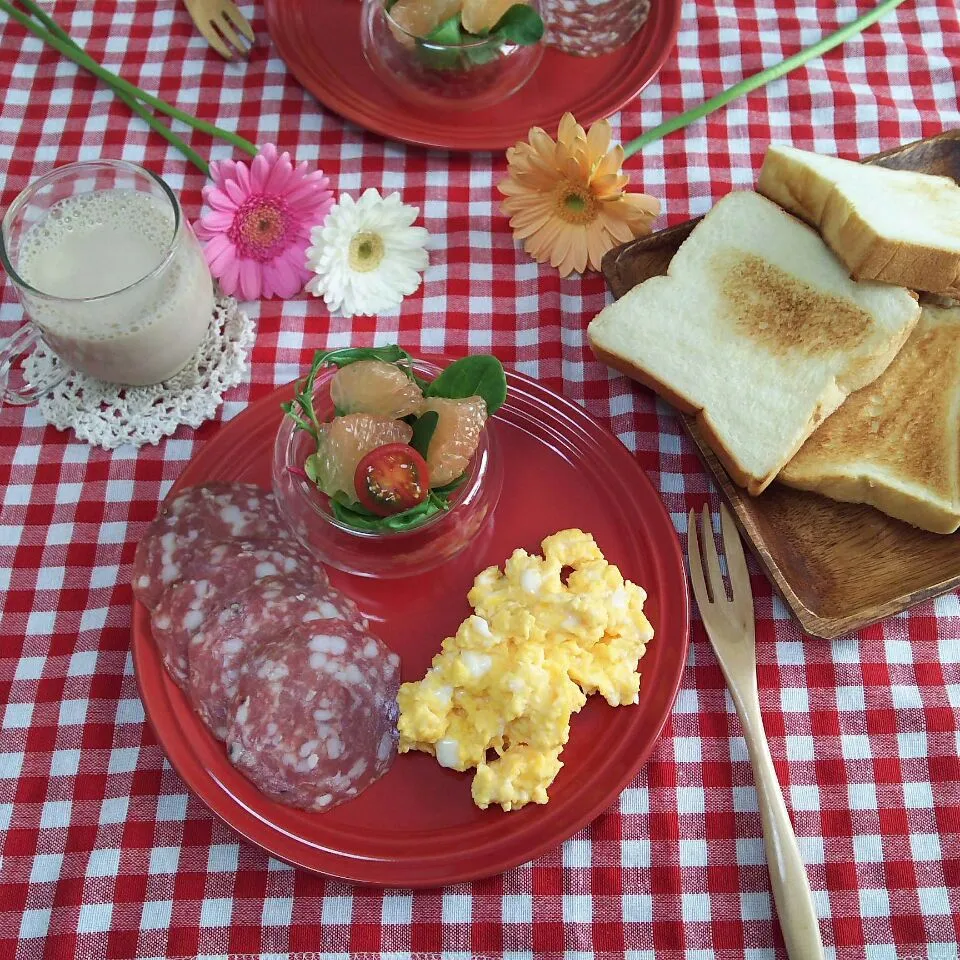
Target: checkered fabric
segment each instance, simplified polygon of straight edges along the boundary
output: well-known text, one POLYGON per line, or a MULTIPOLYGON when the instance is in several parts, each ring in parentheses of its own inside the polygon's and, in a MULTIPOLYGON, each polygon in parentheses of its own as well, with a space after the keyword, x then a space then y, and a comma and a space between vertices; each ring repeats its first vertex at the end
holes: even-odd
MULTIPOLYGON (((421 207, 435 246, 423 288, 396 316, 332 321, 313 299, 262 303, 249 383, 230 392, 217 420, 141 452, 93 450, 44 425, 34 409, 0 409, 0 592, 0 959, 7 960, 360 956, 630 956, 637 960, 771 960, 786 957, 773 908, 752 778, 741 730, 700 621, 695 618, 684 686, 653 757, 614 806, 562 847, 505 875, 469 885, 418 893, 357 888, 290 868, 240 839, 205 810, 166 762, 146 724, 130 667, 130 578, 135 543, 166 491, 196 451, 247 404, 300 373, 316 348, 397 340, 412 350, 486 349, 573 398, 612 427, 657 484, 683 538, 688 508, 716 498, 707 475, 669 408, 591 359, 583 329, 607 298, 600 276, 562 280, 518 251, 495 199, 503 155, 451 156, 388 143, 338 119, 302 91, 268 43, 262 8, 243 6, 261 40, 248 63, 227 65, 204 44, 176 0, 57 0, 54 13, 96 58, 144 88, 257 142, 273 141, 329 174, 339 192, 377 186, 421 207)), ((829 958, 954 960, 960 952, 960 604, 955 593, 835 643, 806 638, 755 570, 759 684, 770 746, 807 863, 829 958)), ((733 187, 751 184, 770 139, 855 158, 938 132, 959 123, 960 21, 953 0, 908 0, 895 14, 822 60, 646 150, 627 165, 636 182, 663 199, 668 224, 701 213, 733 187)), ((145 163, 163 174, 194 218, 204 180, 104 88, 0 15, 0 188, 4 207, 32 179, 59 163, 108 155, 145 163)), ((871 0, 685 0, 679 39, 657 81, 613 120, 625 140, 851 20, 871 0)), ((20 321, 14 291, 4 286, 0 315, 4 335, 20 321)), ((193 134, 196 149, 222 159, 230 149, 193 134)))

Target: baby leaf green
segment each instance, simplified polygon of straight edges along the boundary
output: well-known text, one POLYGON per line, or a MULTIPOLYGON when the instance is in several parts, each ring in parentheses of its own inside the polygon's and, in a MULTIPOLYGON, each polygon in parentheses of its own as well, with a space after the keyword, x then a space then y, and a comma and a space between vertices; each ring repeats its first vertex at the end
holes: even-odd
POLYGON ((410 445, 426 460, 430 443, 439 421, 439 415, 436 411, 428 410, 415 420, 413 427, 413 434, 410 445))
POLYGON ((464 39, 459 12, 458 13, 439 24, 425 38, 427 42, 447 46, 456 46, 462 43, 464 39))
POLYGON ((378 360, 389 363, 408 362, 412 360, 411 355, 395 344, 378 347, 362 348, 343 348, 317 353, 313 361, 312 368, 316 369, 329 363, 339 367, 343 367, 362 360, 378 360))
POLYGON ((490 31, 491 35, 496 35, 519 45, 528 46, 538 43, 544 34, 544 24, 537 11, 527 4, 515 4, 506 11, 498 22, 490 31))
POLYGON ((443 498, 434 498, 432 494, 427 500, 405 511, 386 517, 381 517, 374 515, 358 504, 347 505, 338 499, 331 499, 330 503, 333 514, 339 521, 355 529, 372 532, 401 531, 415 528, 446 507, 443 498))
POLYGON ((495 413, 505 401, 507 389, 504 370, 499 360, 491 355, 472 355, 453 362, 430 384, 425 392, 425 396, 459 399, 475 396, 480 396, 485 400, 489 416, 495 413))
POLYGON ((434 488, 432 492, 439 496, 447 497, 458 489, 466 480, 467 476, 465 472, 450 482, 442 486, 434 488))

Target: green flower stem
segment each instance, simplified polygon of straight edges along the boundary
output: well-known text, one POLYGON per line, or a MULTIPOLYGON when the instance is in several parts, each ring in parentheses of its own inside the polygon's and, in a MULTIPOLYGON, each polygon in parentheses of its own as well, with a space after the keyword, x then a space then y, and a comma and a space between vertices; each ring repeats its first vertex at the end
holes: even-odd
MULTIPOLYGON (((135 98, 111 85, 115 95, 156 132, 179 151, 205 175, 209 176, 209 164, 181 138, 156 118, 135 98)), ((82 47, 60 27, 58 23, 32 0, 21 0, 22 5, 55 36, 65 43, 69 43, 78 51, 86 55, 82 47)))
POLYGON ((185 113, 165 101, 146 92, 106 69, 75 44, 64 31, 59 30, 56 34, 37 23, 28 16, 15 8, 8 0, 0 0, 0 8, 49 45, 65 56, 103 81, 118 94, 122 93, 145 103, 179 121, 211 136, 222 139, 251 156, 257 156, 257 147, 245 138, 185 113))
POLYGON ((630 157, 649 144, 701 119, 732 101, 782 77, 813 58, 821 56, 867 28, 899 5, 904 0, 883 0, 879 5, 806 49, 752 76, 748 77, 721 93, 686 112, 663 123, 624 145, 624 157, 630 157))

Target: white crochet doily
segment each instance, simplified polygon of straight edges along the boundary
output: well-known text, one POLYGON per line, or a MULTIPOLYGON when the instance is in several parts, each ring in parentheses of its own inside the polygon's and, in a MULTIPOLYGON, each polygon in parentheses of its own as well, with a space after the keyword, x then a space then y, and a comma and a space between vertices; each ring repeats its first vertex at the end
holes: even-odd
MULTIPOLYGON (((159 384, 141 387, 112 384, 72 371, 57 385, 38 399, 38 410, 46 421, 61 430, 73 429, 78 438, 96 446, 113 449, 127 443, 139 446, 156 444, 183 424, 196 428, 214 415, 225 391, 241 382, 248 368, 248 349, 254 341, 254 324, 231 297, 218 296, 209 330, 197 353, 184 369, 170 379, 159 384)), ((24 377, 31 383, 41 382, 63 366, 58 357, 41 342, 24 362, 24 377)))

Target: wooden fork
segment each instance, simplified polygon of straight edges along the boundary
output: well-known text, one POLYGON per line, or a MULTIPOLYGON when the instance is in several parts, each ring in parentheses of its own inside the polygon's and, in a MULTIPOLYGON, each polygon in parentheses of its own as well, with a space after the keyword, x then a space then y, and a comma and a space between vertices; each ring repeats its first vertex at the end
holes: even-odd
POLYGON ((772 890, 788 955, 793 960, 822 960, 824 955, 820 931, 808 879, 771 758, 760 711, 756 673, 755 619, 748 570, 739 534, 727 509, 721 505, 721 538, 727 561, 732 596, 728 599, 720 568, 709 508, 704 505, 702 537, 707 569, 706 580, 701 557, 697 515, 692 509, 689 514, 688 551, 691 580, 705 629, 718 659, 740 719, 753 768, 772 890))
POLYGON ((197 27, 210 46, 225 59, 231 61, 239 57, 247 57, 255 40, 255 35, 248 21, 231 0, 184 0, 185 5, 197 27))

